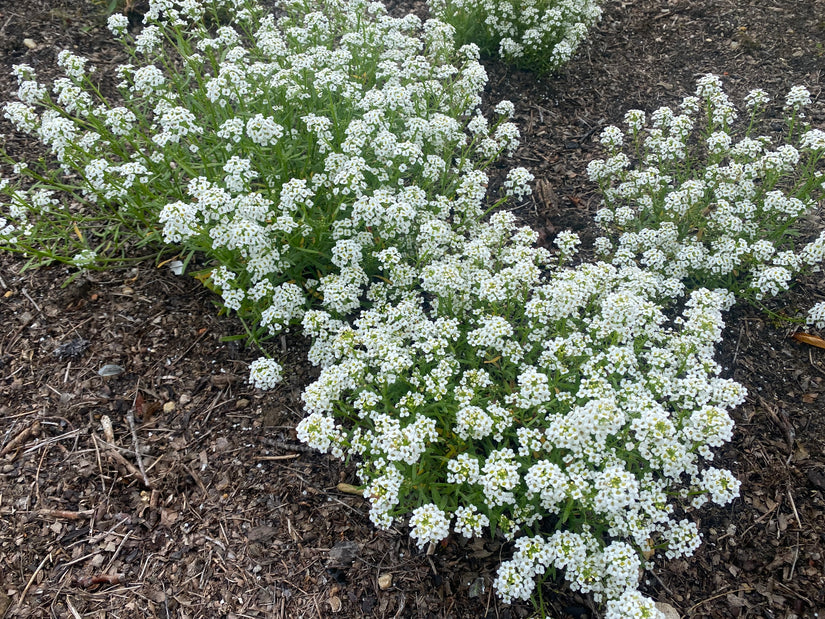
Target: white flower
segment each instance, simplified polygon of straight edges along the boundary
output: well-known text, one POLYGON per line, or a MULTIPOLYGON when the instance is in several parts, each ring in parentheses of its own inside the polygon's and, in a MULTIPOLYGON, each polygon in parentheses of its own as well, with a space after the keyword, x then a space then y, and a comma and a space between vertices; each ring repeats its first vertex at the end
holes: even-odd
POLYGON ((262 357, 252 362, 250 366, 250 373, 249 382, 256 388, 267 390, 274 388, 279 383, 283 381, 282 370, 282 366, 271 359, 262 357))
POLYGON ((791 109, 797 113, 803 108, 811 104, 811 98, 809 90, 803 86, 795 86, 787 93, 785 104, 786 109, 791 109))
POLYGON ((623 144, 623 135, 621 131, 618 127, 610 125, 603 129, 600 136, 600 142, 611 151, 619 149, 623 144))
POLYGON ((410 536, 415 539, 419 548, 422 548, 428 544, 438 542, 444 539, 449 535, 450 519, 448 515, 434 504, 430 503, 418 507, 413 510, 410 520, 410 536))
POLYGON ((825 132, 818 129, 813 129, 806 132, 802 135, 799 143, 800 147, 807 150, 818 151, 825 150, 825 132))
POLYGON ((765 90, 757 88, 750 91, 745 98, 746 107, 750 110, 757 108, 766 106, 770 99, 769 95, 765 90))
POLYGON ((739 496, 739 490, 742 483, 734 477, 730 471, 720 469, 710 468, 703 471, 702 475, 700 488, 704 491, 710 494, 711 501, 719 505, 724 505, 730 502, 739 496))
POLYGON ((645 597, 637 590, 630 588, 622 593, 617 599, 608 600, 605 619, 665 619, 664 614, 656 608, 653 600, 645 597))
MULTIPOLYGON (((81 80, 86 74, 86 70, 85 66, 89 59, 74 54, 67 50, 62 50, 58 55, 57 63, 64 70, 69 78, 76 81, 81 80)), ((92 67, 89 72, 93 71, 92 67)))
POLYGON ((257 114, 246 122, 246 132, 249 138, 254 142, 262 146, 267 146, 274 145, 284 134, 284 129, 271 117, 266 117, 261 114, 257 114))
POLYGON ((819 302, 809 310, 807 315, 806 324, 813 325, 818 329, 825 329, 825 302, 819 302))
POLYGON ((520 199, 527 195, 531 195, 532 191, 530 184, 535 178, 529 171, 522 167, 518 167, 510 170, 504 184, 506 195, 520 199))
POLYGON ((646 116, 644 111, 635 109, 632 109, 625 113, 624 120, 625 124, 627 124, 631 132, 635 134, 644 128, 646 121, 646 116))
POLYGON ((495 106, 494 111, 498 114, 506 117, 507 118, 512 118, 515 113, 515 108, 512 102, 506 100, 502 100, 495 106))
POLYGON ((692 556, 694 552, 701 544, 701 536, 699 532, 698 527, 695 523, 686 519, 683 519, 677 523, 673 523, 665 530, 665 539, 667 543, 667 547, 666 556, 671 559, 683 556, 692 556))
POLYGON ((87 267, 93 265, 97 258, 97 252, 90 249, 84 249, 75 255, 72 259, 72 264, 79 267, 87 267))
POLYGON ((475 506, 460 506, 454 511, 455 521, 454 527, 455 532, 467 538, 482 535, 484 529, 489 527, 490 523, 489 519, 486 515, 479 512, 475 506))

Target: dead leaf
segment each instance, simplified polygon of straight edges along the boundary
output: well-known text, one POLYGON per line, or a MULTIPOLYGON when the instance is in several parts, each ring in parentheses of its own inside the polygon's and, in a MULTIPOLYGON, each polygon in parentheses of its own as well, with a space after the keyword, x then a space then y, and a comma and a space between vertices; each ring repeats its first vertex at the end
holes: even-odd
POLYGON ((160 522, 161 526, 169 526, 173 524, 177 521, 179 517, 179 513, 173 510, 162 508, 160 509, 161 515, 160 522))
POLYGON ((277 534, 277 529, 271 526, 261 525, 250 529, 247 533, 247 537, 250 542, 264 543, 267 542, 277 534))
POLYGON ((338 491, 348 494, 363 496, 363 490, 353 485, 345 483, 339 483, 336 487, 338 491))
POLYGON ((825 349, 825 339, 818 336, 813 335, 802 332, 796 332, 791 337, 795 340, 816 347, 825 349))

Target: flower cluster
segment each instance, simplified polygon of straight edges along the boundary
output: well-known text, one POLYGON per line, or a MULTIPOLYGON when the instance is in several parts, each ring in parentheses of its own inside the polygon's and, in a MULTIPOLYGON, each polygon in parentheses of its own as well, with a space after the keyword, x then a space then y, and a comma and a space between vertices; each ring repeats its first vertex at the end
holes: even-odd
MULTIPOLYGON (((564 570, 573 587, 601 599, 618 600, 638 584, 640 550, 653 542, 666 548, 669 556, 690 555, 699 544, 698 530, 690 521, 675 519, 675 496, 690 496, 695 507, 709 500, 725 505, 737 495, 738 483, 729 472, 712 467, 710 449, 731 439, 732 423, 727 411, 744 400, 744 387, 720 376, 713 354, 722 332, 722 312, 734 302, 731 293, 698 289, 688 296, 681 315, 668 322, 661 301, 673 299, 674 285, 632 264, 619 267, 604 263, 552 267, 553 255, 535 245, 535 232, 516 226, 513 216, 501 211, 466 235, 455 236, 415 277, 398 284, 376 283, 374 306, 351 323, 340 322, 320 309, 305 315, 305 329, 314 339, 311 355, 323 369, 302 395, 309 415, 298 425, 301 438, 324 451, 360 455, 358 472, 372 506, 370 516, 377 526, 389 527, 396 518, 412 512, 412 534, 421 544, 446 537, 449 529, 470 537, 488 525, 517 541, 515 555, 500 567, 495 586, 504 600, 530 598, 536 582, 549 568, 564 570), (556 533, 547 538, 535 534, 538 521, 555 526, 556 533)), ((384 265, 384 280, 391 281, 394 264, 384 265)))
POLYGON ((695 96, 685 98, 678 112, 665 107, 654 111, 648 126, 644 112, 634 109, 626 114, 627 135, 615 126, 606 127, 600 138, 610 157, 592 161, 587 168, 591 179, 598 182, 604 199, 596 220, 610 235, 597 240, 597 248, 616 265, 635 263, 662 276, 683 280, 690 286, 721 286, 759 301, 788 289, 793 277, 801 271, 817 270, 825 257, 825 233, 800 248, 795 248, 793 231, 822 198, 824 174, 820 166, 825 152, 825 132, 797 124, 811 98, 804 87, 794 87, 787 97, 785 108, 788 128, 786 140, 778 145, 769 135, 753 135, 769 99, 763 90, 754 90, 745 98, 750 120, 743 135, 735 137, 736 110, 716 76, 706 75, 699 80, 695 96))
POLYGON ((542 73, 553 72, 568 62, 586 36, 589 30, 601 17, 601 10, 597 0, 427 0, 431 13, 455 27, 458 40, 477 43, 484 52, 496 54, 508 63, 542 73))
MULTIPOLYGON (((18 66, 19 100, 5 105, 5 117, 50 147, 66 175, 52 182, 73 188, 73 209, 56 208, 38 199, 38 182, 27 192, 9 184, 2 192, 12 199, 1 225, 5 247, 77 264, 79 254, 104 265, 120 239, 161 240, 189 251, 203 250, 221 266, 202 275, 227 305, 253 324, 255 337, 273 334, 299 319, 315 298, 339 314, 361 306, 368 281, 375 273, 374 252, 396 247, 407 250, 410 236, 442 224, 459 229, 479 219, 485 209, 487 177, 483 170, 502 153, 514 151, 520 141, 509 102, 498 104, 497 119, 488 121, 480 112, 481 93, 487 79, 474 45, 456 46, 451 26, 432 19, 423 24, 417 17, 389 18, 383 5, 365 0, 288 1, 279 20, 260 7, 223 0, 208 2, 152 1, 143 30, 131 37, 120 18, 110 19, 110 28, 123 42, 132 61, 117 68, 121 92, 117 106, 101 96, 88 76, 94 69, 86 59, 64 51, 58 59, 67 76, 56 81, 52 98, 31 67, 18 66), (63 235, 65 229, 78 229, 78 235, 63 235)), ((516 169, 506 194, 522 197, 529 192, 530 173, 516 169)), ((39 181, 43 171, 33 171, 29 179, 39 181)))

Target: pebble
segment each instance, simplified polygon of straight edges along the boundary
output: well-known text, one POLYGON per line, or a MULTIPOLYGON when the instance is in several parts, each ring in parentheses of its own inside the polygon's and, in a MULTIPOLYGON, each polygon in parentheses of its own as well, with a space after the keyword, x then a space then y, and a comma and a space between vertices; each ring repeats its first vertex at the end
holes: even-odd
POLYGON ((163 403, 163 412, 167 414, 172 413, 175 409, 176 407, 175 402, 171 401, 170 401, 163 403))
POLYGON ((672 606, 666 603, 662 602, 656 602, 655 605, 656 609, 660 611, 664 615, 665 619, 680 619, 680 616, 677 610, 672 606))
POLYGON ((334 596, 329 598, 328 602, 330 606, 330 608, 333 613, 339 613, 342 607, 342 602, 338 596, 334 596))
POLYGON ((392 585, 392 574, 383 574, 378 577, 378 583, 379 589, 384 590, 389 589, 392 585))
POLYGON ((98 374, 103 377, 112 376, 116 376, 124 372, 124 368, 118 365, 114 364, 107 364, 102 367, 98 370, 98 374))
POLYGON ((37 48, 37 44, 33 39, 29 38, 25 38, 24 40, 23 38, 23 43, 27 48, 32 50, 37 48))

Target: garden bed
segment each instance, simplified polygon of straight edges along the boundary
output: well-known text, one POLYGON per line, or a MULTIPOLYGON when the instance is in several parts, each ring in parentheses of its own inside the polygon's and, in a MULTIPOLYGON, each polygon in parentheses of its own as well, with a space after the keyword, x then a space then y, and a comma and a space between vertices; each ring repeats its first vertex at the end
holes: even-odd
MULTIPOLYGON (((294 334, 270 341, 271 350, 284 364, 285 383, 265 395, 247 385, 248 366, 259 354, 220 338, 243 332, 237 320, 217 315, 214 297, 193 279, 150 264, 81 276, 63 288, 70 271, 59 267, 22 272, 23 260, 0 254, 0 446, 22 437, 0 462, 0 576, 0 616, 17 617, 55 616, 264 617, 530 617, 529 604, 503 605, 491 591, 492 576, 510 547, 495 541, 469 543, 454 536, 429 555, 421 554, 402 526, 380 533, 370 524, 364 499, 340 490, 339 483, 356 483, 353 470, 298 443, 294 428, 302 416, 301 390, 317 373, 305 361, 308 343, 294 334), (114 449, 105 444, 99 420, 106 414, 113 422, 114 449), (137 440, 146 474, 125 468, 122 458, 134 466, 137 440), (121 366, 123 372, 104 378, 97 371, 107 364, 121 366)), ((664 4, 605 2, 605 15, 571 63, 557 76, 541 78, 488 61, 488 101, 513 100, 523 143, 507 166, 522 165, 535 175, 534 193, 514 211, 548 243, 567 227, 592 240, 598 196, 585 171, 589 160, 602 155, 596 140, 603 126, 620 123, 625 110, 677 104, 704 72, 719 73, 736 99, 758 86, 778 95, 794 84, 807 84, 815 99, 811 121, 823 125, 821 82, 825 5, 820 1, 769 6, 731 2, 673 2, 664 4)), ((720 356, 726 374, 747 386, 749 400, 735 411, 735 438, 717 457, 742 480, 741 498, 726 508, 705 508, 701 522, 704 544, 693 558, 658 565, 644 575, 642 590, 688 617, 811 617, 825 609, 823 589, 825 458, 825 358, 822 350, 788 338, 795 328, 782 320, 822 300, 825 283, 819 273, 771 303, 772 315, 742 306, 727 315, 727 335, 720 356)), ((25 61, 47 78, 58 50, 69 47, 104 68, 122 62, 110 41, 101 7, 76 1, 42 3, 26 0, 0 10, 0 93, 14 90, 11 66, 25 61)), ((589 599, 573 594, 562 581, 545 583, 544 600, 555 616, 596 616, 589 599)), ((14 136, 6 145, 17 158, 41 156, 29 142, 14 136)), ((390 6, 394 15, 424 8, 398 3, 390 6)), ((810 229, 822 229, 822 218, 812 219, 810 229)))

